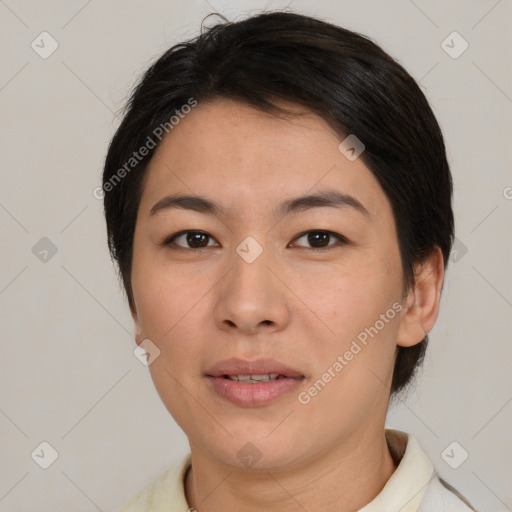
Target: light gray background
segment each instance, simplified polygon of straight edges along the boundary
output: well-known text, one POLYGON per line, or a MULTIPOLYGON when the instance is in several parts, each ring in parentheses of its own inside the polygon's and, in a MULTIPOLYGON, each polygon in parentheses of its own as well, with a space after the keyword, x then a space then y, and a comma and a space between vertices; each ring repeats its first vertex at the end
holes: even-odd
MULTIPOLYGON (((0 393, 0 511, 19 512, 42 510, 86 512, 113 510, 189 450, 186 439, 160 402, 147 370, 134 356, 133 325, 107 253, 102 204, 91 193, 98 184, 107 144, 120 120, 115 116, 143 68, 172 44, 197 34, 203 16, 216 10, 231 19, 265 8, 284 8, 288 2, 239 1, 235 6, 223 0, 153 1, 32 1, 0 0, 1 40, 0 96, 2 145, 0 203, 1 244, 0 305, 1 324, 0 393), (45 471, 30 456, 43 440, 51 444, 60 455, 45 471), (30 46, 43 30, 49 32, 60 47, 45 60, 30 46), (42 237, 49 237, 58 252, 44 263, 31 250, 42 237)), ((295 2, 289 2, 291 10, 312 14, 369 35, 403 63, 424 88, 444 131, 454 178, 458 249, 448 271, 440 319, 432 334, 426 365, 407 401, 389 412, 388 426, 414 433, 440 472, 482 512, 512 510, 512 445, 511 308, 512 294, 510 218, 512 210, 511 139, 512 129, 511 30, 512 4, 511 0, 453 1, 416 0, 295 2), (469 43, 469 48, 455 60, 445 52, 440 43, 455 30, 469 43), (452 469, 440 455, 453 440, 459 442, 451 458, 459 461, 465 449, 470 457, 457 469, 452 469)), ((461 40, 447 43, 459 50, 461 40)))

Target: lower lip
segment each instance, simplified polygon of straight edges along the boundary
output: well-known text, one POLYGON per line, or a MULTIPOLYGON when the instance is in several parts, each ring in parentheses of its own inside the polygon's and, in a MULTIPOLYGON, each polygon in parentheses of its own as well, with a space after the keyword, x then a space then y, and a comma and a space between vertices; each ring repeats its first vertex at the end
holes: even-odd
POLYGON ((278 398, 296 389, 302 381, 304 377, 294 378, 286 378, 278 379, 273 381, 257 383, 244 383, 232 380, 222 377, 207 376, 207 380, 211 383, 215 392, 223 398, 238 406, 252 407, 269 404, 278 398))

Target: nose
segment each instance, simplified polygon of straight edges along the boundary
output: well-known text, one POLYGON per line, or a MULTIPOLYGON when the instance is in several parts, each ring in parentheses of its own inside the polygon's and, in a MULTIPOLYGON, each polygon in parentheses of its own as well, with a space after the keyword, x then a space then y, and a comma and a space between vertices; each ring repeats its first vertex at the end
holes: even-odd
POLYGON ((284 329, 290 321, 290 311, 286 292, 286 288, 278 277, 275 263, 266 250, 255 260, 249 263, 235 253, 232 258, 232 269, 219 284, 218 293, 214 313, 215 322, 218 328, 240 334, 253 335, 263 332, 268 333, 284 329))

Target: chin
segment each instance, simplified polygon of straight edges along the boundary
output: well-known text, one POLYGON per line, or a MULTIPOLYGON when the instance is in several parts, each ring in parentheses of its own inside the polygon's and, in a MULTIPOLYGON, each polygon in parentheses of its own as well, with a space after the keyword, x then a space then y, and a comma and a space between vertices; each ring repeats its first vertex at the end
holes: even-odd
MULTIPOLYGON (((289 433, 288 429, 279 435, 269 434, 274 426, 270 428, 254 429, 247 429, 245 435, 237 434, 232 437, 223 434, 223 442, 219 444, 218 440, 208 447, 205 447, 216 459, 229 466, 235 467, 241 470, 266 471, 280 471, 292 468, 299 460, 301 454, 304 450, 305 446, 298 444, 289 433), (297 452, 297 446, 301 446, 301 453, 297 452)), ((203 436, 203 444, 205 439, 203 436)))

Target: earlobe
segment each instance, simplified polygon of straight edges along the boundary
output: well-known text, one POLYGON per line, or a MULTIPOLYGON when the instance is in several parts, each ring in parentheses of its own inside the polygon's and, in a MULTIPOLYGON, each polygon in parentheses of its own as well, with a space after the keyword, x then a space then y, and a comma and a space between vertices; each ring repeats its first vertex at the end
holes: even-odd
POLYGON ((408 294, 397 337, 397 346, 409 347, 418 344, 432 329, 438 317, 441 292, 444 278, 444 265, 443 256, 440 248, 436 246, 425 262, 417 268, 415 275, 415 283, 408 294))

